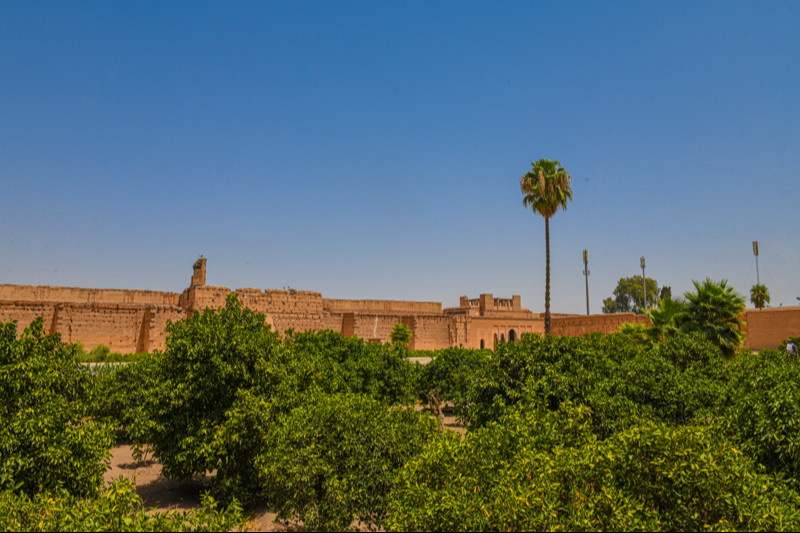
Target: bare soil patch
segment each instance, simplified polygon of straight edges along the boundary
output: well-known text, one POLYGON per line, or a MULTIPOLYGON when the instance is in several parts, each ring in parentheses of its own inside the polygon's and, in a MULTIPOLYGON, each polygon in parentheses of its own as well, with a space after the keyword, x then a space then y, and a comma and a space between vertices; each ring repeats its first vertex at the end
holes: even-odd
MULTIPOLYGON (((145 507, 161 512, 170 511, 185 511, 201 508, 200 496, 210 482, 210 478, 179 481, 169 479, 161 475, 161 465, 157 460, 149 459, 137 462, 132 455, 132 446, 123 444, 113 447, 110 468, 103 474, 106 482, 122 476, 134 482, 145 507)), ((250 512, 248 523, 250 531, 299 531, 303 528, 297 523, 284 524, 276 521, 276 515, 265 508, 256 508, 250 512)))

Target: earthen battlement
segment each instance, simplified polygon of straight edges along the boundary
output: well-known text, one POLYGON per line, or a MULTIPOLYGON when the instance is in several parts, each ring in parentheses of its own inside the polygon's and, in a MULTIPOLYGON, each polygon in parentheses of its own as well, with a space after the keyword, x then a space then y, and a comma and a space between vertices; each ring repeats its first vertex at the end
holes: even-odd
MULTIPOLYGON (((189 286, 180 293, 143 290, 109 289, 0 284, 0 321, 15 320, 24 328, 37 317, 43 316, 47 332, 60 334, 65 342, 82 342, 87 350, 101 343, 119 352, 149 351, 165 348, 167 323, 191 316, 192 312, 223 308, 229 295, 235 294, 242 305, 265 316, 265 322, 279 332, 330 329, 350 336, 355 335, 373 342, 389 342, 392 329, 399 324, 407 325, 412 332, 410 347, 414 349, 438 349, 453 346, 490 349, 500 342, 514 342, 526 333, 544 333, 544 315, 522 307, 519 294, 508 298, 496 298, 489 292, 476 298, 460 297, 459 307, 443 308, 440 302, 328 299, 319 292, 290 289, 239 288, 233 291, 228 287, 206 285, 206 258, 201 256, 194 264, 189 286)), ((744 317, 748 334, 746 345, 755 349, 776 347, 788 335, 800 335, 800 307, 746 310, 744 317)), ((625 323, 647 324, 647 316, 633 314, 587 315, 552 313, 553 334, 576 336, 592 331, 612 333, 625 323)))

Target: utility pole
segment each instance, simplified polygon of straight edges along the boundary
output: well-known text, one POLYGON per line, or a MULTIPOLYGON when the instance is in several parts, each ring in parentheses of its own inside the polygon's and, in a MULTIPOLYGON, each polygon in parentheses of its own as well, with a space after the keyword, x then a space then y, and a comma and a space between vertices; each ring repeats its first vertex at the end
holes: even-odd
POLYGON ((758 263, 759 250, 758 249, 758 241, 753 241, 753 251, 755 256, 757 272, 757 284, 761 285, 760 284, 760 279, 758 263))
POLYGON ((588 315, 590 314, 589 307, 589 295, 588 280, 588 276, 590 273, 588 269, 588 252, 585 248, 582 253, 583 256, 584 268, 583 274, 585 275, 586 285, 586 314, 588 315))
POLYGON ((646 264, 644 255, 640 259, 640 264, 642 269, 643 277, 643 285, 644 303, 644 307, 645 311, 648 308, 647 299, 646 285, 645 268, 646 264))

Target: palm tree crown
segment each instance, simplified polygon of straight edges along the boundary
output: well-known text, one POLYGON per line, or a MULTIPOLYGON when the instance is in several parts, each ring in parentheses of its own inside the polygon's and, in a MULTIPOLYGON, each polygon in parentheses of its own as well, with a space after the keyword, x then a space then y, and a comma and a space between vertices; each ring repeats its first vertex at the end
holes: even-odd
POLYGON ((523 205, 531 208, 533 212, 539 214, 547 219, 553 216, 560 207, 566 210, 568 201, 574 199, 570 185, 571 176, 561 165, 558 160, 541 159, 531 164, 533 168, 520 178, 520 186, 523 196, 523 205))
POLYGON ((523 197, 523 206, 531 208, 533 212, 539 214, 545 218, 546 243, 546 280, 545 303, 545 334, 549 334, 551 330, 550 309, 550 254, 549 231, 549 219, 561 208, 566 209, 568 201, 573 199, 572 191, 570 185, 571 177, 557 160, 541 159, 531 164, 533 168, 520 178, 520 186, 523 197))
POLYGON ((766 286, 762 284, 756 284, 751 288, 750 297, 752 303, 754 304, 756 308, 761 309, 767 304, 770 303, 770 297, 769 292, 766 286))

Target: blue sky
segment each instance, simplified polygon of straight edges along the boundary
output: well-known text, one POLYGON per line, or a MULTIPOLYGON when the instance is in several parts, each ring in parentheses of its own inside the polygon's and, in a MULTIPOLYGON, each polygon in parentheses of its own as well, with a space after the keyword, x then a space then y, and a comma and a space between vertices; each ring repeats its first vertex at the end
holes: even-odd
POLYGON ((585 313, 581 250, 589 249, 591 311, 598 312, 620 277, 640 273, 639 256, 647 257, 647 274, 678 294, 691 289, 691 279, 727 279, 744 295, 757 280, 751 241, 760 240, 760 274, 776 306, 798 304, 800 262, 800 6, 795 2, 169 2, 5 2, 0 8, 0 283, 183 290, 199 253, 207 256, 209 285, 318 290, 326 297, 430 300, 456 306, 460 294, 522 295, 523 306, 543 311, 545 270, 544 219, 523 208, 518 180, 539 157, 559 159, 573 177, 574 201, 551 220, 552 311, 585 313))

